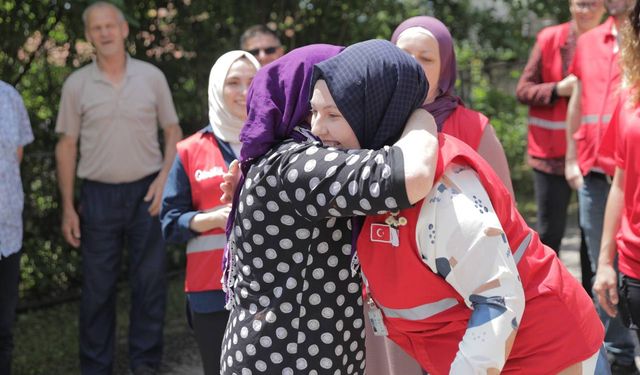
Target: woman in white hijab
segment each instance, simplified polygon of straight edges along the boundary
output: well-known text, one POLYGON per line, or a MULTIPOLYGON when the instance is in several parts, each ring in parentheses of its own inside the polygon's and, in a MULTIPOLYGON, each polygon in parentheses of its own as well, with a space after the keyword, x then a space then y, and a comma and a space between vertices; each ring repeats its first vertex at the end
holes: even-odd
POLYGON ((185 282, 188 317, 197 341, 202 359, 205 375, 220 374, 219 363, 222 340, 229 312, 224 309, 224 294, 221 290, 222 254, 226 240, 224 230, 230 209, 229 205, 220 203, 222 176, 231 161, 237 158, 240 148, 239 134, 246 117, 246 97, 248 88, 260 65, 252 55, 243 51, 231 51, 221 56, 215 63, 210 72, 208 93, 209 113, 209 124, 197 133, 178 143, 178 153, 165 186, 161 212, 163 234, 166 240, 175 243, 186 243, 187 262, 185 282))

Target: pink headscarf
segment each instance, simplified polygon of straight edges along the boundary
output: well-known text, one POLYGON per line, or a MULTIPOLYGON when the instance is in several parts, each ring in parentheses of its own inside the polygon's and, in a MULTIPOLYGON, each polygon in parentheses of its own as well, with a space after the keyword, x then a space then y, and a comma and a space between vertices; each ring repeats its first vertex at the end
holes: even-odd
POLYGON ((401 23, 395 30, 390 41, 396 44, 401 34, 408 29, 416 27, 423 28, 433 34, 438 43, 441 63, 440 68, 440 76, 437 85, 439 93, 435 100, 431 103, 421 106, 433 115, 436 121, 438 127, 438 131, 441 131, 444 123, 449 116, 462 101, 454 92, 457 68, 452 36, 446 26, 436 18, 428 16, 419 16, 410 18, 401 23))

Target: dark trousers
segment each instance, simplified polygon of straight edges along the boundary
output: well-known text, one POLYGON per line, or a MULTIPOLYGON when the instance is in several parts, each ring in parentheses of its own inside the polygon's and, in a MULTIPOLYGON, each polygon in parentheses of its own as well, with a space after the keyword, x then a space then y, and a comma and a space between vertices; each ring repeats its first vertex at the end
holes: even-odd
POLYGON ((640 280, 627 276, 622 274, 619 293, 619 301, 618 308, 623 324, 636 334, 640 341, 640 280))
POLYGON ((222 343, 229 315, 228 309, 216 312, 208 313, 201 313, 191 312, 191 320, 196 341, 198 345, 201 356, 204 371, 204 375, 220 375, 220 363, 222 343))
POLYGON ((543 243, 551 248, 557 253, 559 253, 561 241, 564 235, 567 218, 567 212, 572 190, 563 175, 556 175, 550 174, 534 169, 534 183, 535 197, 537 208, 537 230, 543 243))
POLYGON ((111 374, 114 360, 116 317, 116 286, 121 266, 123 247, 127 247, 129 254, 129 279, 131 290, 131 297, 129 337, 129 357, 131 370, 144 365, 157 368, 161 360, 163 344, 163 325, 166 301, 165 250, 158 218, 150 216, 148 212, 149 203, 142 200, 155 176, 151 175, 136 182, 119 184, 105 184, 86 180, 82 187, 80 209, 83 282, 80 310, 80 360, 82 374, 111 374))
POLYGON ((15 320, 15 315, 18 298, 19 271, 20 253, 15 253, 5 258, 0 259, 0 375, 7 375, 11 374, 11 361, 13 346, 13 328, 15 320))

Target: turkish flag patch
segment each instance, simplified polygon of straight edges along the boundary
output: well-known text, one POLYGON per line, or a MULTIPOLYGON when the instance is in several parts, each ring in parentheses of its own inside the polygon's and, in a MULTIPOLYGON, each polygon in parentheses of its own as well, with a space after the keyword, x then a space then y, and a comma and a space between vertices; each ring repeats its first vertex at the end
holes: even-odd
POLYGON ((389 225, 381 224, 372 224, 370 227, 370 240, 373 242, 391 243, 391 229, 389 225))

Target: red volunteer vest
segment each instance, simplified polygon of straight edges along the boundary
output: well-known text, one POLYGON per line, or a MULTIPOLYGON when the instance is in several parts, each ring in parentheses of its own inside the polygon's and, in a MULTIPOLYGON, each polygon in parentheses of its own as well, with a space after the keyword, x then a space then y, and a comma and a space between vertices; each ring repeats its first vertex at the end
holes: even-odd
MULTIPOLYGON (((530 106, 528 124, 528 155, 540 158, 555 158, 564 157, 566 152, 566 145, 565 124, 568 99, 559 96, 553 106, 530 106)), ((545 28, 537 35, 537 44, 541 51, 541 64, 542 82, 557 82, 563 79, 561 47, 565 45, 570 31, 571 24, 570 22, 545 28)))
POLYGON ((443 124, 442 132, 454 136, 470 146, 476 151, 478 148, 484 131, 489 122, 488 118, 481 113, 467 108, 462 105, 458 105, 454 111, 449 116, 443 124))
POLYGON ((601 140, 609 124, 619 93, 621 70, 618 63, 618 53, 614 53, 615 37, 610 33, 614 23, 613 18, 609 17, 606 22, 581 36, 578 40, 573 66, 574 73, 581 81, 582 86, 581 95, 581 126, 573 136, 576 142, 578 161, 581 171, 585 176, 594 167, 602 169, 607 175, 613 175, 615 168, 614 161, 610 158, 601 157, 598 152, 601 140))
MULTIPOLYGON (((213 133, 209 132, 198 132, 177 144, 177 151, 190 183, 192 204, 194 209, 200 211, 206 211, 221 205, 219 197, 223 194, 219 186, 222 181, 222 176, 227 170, 226 164, 213 133)), ((187 260, 185 286, 185 292, 195 292, 221 289, 222 265, 223 248, 226 242, 225 232, 223 228, 217 228, 194 237, 187 243, 187 260)))
MULTIPOLYGON (((502 373, 533 374, 556 373, 572 364, 589 358, 602 344, 604 331, 591 300, 576 280, 561 264, 553 251, 541 243, 537 233, 530 229, 516 209, 508 192, 486 161, 457 139, 440 134, 440 150, 436 180, 451 162, 467 164, 477 171, 480 179, 490 197, 514 255, 525 294, 526 306, 509 356, 502 373)), ((401 211, 400 216, 407 218, 408 224, 398 229, 400 247, 394 247, 389 243, 372 241, 373 230, 383 229, 387 215, 367 217, 357 244, 358 257, 372 297, 385 314, 384 321, 389 332, 389 337, 411 355, 431 374, 448 374, 467 326, 472 311, 466 307, 461 296, 442 278, 430 270, 420 258, 416 242, 416 222, 423 203, 419 202, 414 207, 401 211), (426 311, 424 306, 430 306, 427 314, 416 316, 416 310, 426 311), (403 316, 410 309, 411 315, 403 316)))

